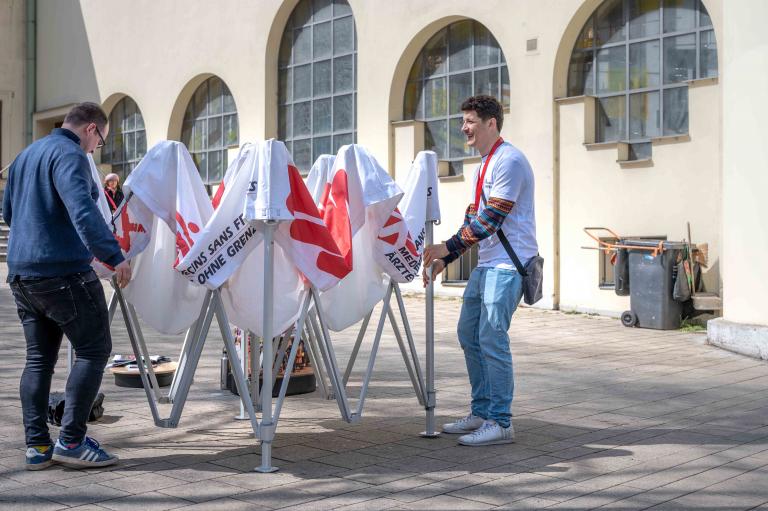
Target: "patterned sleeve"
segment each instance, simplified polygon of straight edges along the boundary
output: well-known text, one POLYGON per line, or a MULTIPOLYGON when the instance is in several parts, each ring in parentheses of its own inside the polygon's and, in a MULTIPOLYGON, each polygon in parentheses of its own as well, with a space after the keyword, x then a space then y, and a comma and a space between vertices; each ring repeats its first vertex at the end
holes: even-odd
POLYGON ((502 199, 495 197, 491 197, 486 206, 478 215, 472 215, 474 208, 473 204, 467 211, 467 218, 469 218, 458 232, 446 242, 446 246, 449 252, 453 253, 465 250, 482 240, 488 238, 494 234, 501 226, 514 205, 513 201, 502 199))

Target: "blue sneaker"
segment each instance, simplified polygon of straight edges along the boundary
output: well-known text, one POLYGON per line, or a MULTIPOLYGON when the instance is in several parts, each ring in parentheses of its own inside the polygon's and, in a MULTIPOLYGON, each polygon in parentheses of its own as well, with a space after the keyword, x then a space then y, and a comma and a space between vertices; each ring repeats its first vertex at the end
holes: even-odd
POLYGON ((69 447, 66 446, 58 439, 53 450, 53 454, 52 459, 61 463, 75 467, 81 467, 85 468, 92 467, 94 468, 108 466, 117 463, 118 457, 110 454, 102 449, 97 441, 87 436, 80 445, 69 447))
POLYGON ((25 468, 28 470, 42 470, 53 464, 53 460, 52 457, 54 448, 50 445, 45 445, 43 446, 38 446, 28 447, 26 454, 26 463, 25 468))

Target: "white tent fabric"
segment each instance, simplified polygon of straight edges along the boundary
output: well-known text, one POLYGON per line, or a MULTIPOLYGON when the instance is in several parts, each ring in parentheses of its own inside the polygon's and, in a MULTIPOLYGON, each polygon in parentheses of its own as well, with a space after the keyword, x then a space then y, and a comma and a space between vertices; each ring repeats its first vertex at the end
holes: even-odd
MULTIPOLYGON (((103 186, 100 175, 91 154, 87 155, 92 177, 97 188, 100 192, 96 204, 106 224, 112 230, 112 217, 110 209, 103 191, 103 186)), ((94 258, 91 263, 91 266, 98 276, 103 279, 109 279, 115 272, 100 261, 94 258)))
POLYGON ((376 248, 374 252, 377 261, 393 280, 400 283, 412 282, 418 275, 425 242, 425 223, 427 219, 440 221, 439 197, 438 199, 437 154, 432 151, 421 151, 417 155, 408 173, 400 183, 404 194, 398 206, 387 221, 378 236, 376 248))
POLYGON ((260 144, 245 147, 227 171, 219 204, 212 218, 200 233, 199 242, 179 263, 177 270, 193 282, 211 289, 221 288, 223 301, 232 322, 261 336, 262 330, 262 295, 264 271, 262 241, 265 220, 280 222, 275 233, 275 257, 274 326, 279 331, 285 330, 297 318, 305 287, 302 274, 320 289, 326 289, 336 284, 349 270, 320 215, 284 144, 273 139, 260 144))
POLYGON ((175 262, 192 248, 199 238, 201 227, 205 225, 211 217, 213 209, 197 170, 185 146, 179 142, 163 141, 152 147, 129 176, 124 186, 126 195, 134 194, 128 203, 128 209, 146 207, 155 217, 152 223, 150 243, 144 251, 133 260, 133 279, 124 291, 127 300, 133 305, 143 320, 158 331, 169 334, 180 334, 198 318, 206 290, 192 284, 174 270, 175 262), (169 303, 174 311, 169 313, 169 303))
POLYGON ((329 176, 332 172, 336 156, 324 154, 319 156, 313 165, 308 175, 306 183, 315 204, 320 204, 326 185, 329 181, 329 176))
POLYGON ((325 314, 328 326, 331 330, 340 331, 363 319, 384 296, 389 280, 376 261, 373 253, 379 232, 395 208, 403 193, 389 175, 364 147, 354 144, 341 147, 335 159, 333 167, 326 177, 322 176, 326 165, 321 162, 315 166, 315 174, 309 176, 310 188, 316 190, 321 189, 319 208, 324 220, 352 271, 336 286, 321 294, 320 304, 325 314))
MULTIPOLYGON (((118 205, 118 215, 114 220, 104 193, 100 193, 97 203, 98 208, 108 227, 112 230, 126 260, 130 260, 144 250, 149 242, 150 231, 152 224, 152 213, 139 201, 135 201, 130 207, 118 205)), ((115 270, 95 259, 90 264, 99 277, 103 279, 110 279, 115 270)), ((102 189, 101 178, 91 155, 88 156, 93 179, 100 190, 102 189)))

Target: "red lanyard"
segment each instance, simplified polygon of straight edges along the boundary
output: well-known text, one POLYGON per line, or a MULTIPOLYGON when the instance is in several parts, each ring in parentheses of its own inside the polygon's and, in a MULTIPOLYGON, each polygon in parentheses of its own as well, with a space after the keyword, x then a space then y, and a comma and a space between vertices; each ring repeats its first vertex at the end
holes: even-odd
POLYGON ((113 211, 117 209, 117 204, 116 206, 115 202, 107 190, 105 188, 104 192, 108 200, 112 207, 112 209, 113 211))
POLYGON ((475 210, 478 211, 479 203, 481 195, 485 175, 488 165, 494 154, 497 148, 503 143, 503 139, 499 137, 488 154, 486 158, 484 163, 476 185, 476 189, 474 205, 475 205, 475 210))

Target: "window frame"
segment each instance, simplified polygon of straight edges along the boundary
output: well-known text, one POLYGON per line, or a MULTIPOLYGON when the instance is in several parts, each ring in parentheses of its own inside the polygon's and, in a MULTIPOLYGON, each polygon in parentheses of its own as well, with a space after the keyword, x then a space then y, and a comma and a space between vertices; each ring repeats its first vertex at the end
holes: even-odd
POLYGON ((144 156, 147 151, 146 128, 142 113, 134 99, 126 95, 119 100, 110 111, 108 118, 110 129, 100 153, 100 163, 111 165, 111 172, 118 174, 122 183, 144 156), (124 129, 126 106, 129 102, 133 104, 135 111, 134 127, 128 130, 124 129), (125 139, 126 134, 133 134, 135 156, 131 159, 127 158, 125 139), (116 161, 112 159, 112 149, 118 136, 121 140, 121 159, 116 161), (139 133, 143 133, 144 147, 141 152, 136 140, 139 133), (120 122, 115 122, 118 111, 121 115, 120 122), (136 128, 139 119, 141 122, 141 128, 136 128), (121 132, 116 131, 119 123, 121 132), (121 167, 116 170, 116 166, 121 167))
POLYGON ((217 185, 223 177, 228 165, 228 149, 239 146, 239 116, 236 103, 233 94, 225 82, 219 77, 214 75, 207 78, 195 88, 185 108, 181 126, 181 140, 186 146, 205 185, 217 185), (220 119, 221 125, 221 146, 213 148, 208 147, 209 127, 210 119, 220 119), (211 114, 208 109, 211 102, 211 84, 214 80, 220 83, 220 95, 218 99, 220 103, 221 109, 218 113, 211 114), (219 151, 221 155, 222 168, 220 176, 211 179, 208 155, 219 151), (237 137, 234 143, 226 144, 225 119, 234 116, 236 133, 237 137), (196 125, 199 121, 205 121, 205 129, 201 138, 204 142, 205 149, 192 149, 192 143, 195 139, 196 125), (194 111, 194 103, 199 90, 204 87, 206 88, 205 102, 206 108, 205 115, 194 111), (206 154, 206 174, 203 175, 198 162, 198 154, 206 154), (225 98, 228 94, 232 99, 233 111, 225 111, 225 98), (185 133, 189 126, 189 139, 185 141, 185 133))
POLYGON ((427 137, 428 123, 443 121, 447 123, 445 135, 447 154, 443 155, 438 153, 438 158, 442 161, 448 161, 450 165, 450 176, 458 176, 463 174, 463 161, 479 156, 474 148, 469 147, 469 152, 459 156, 451 156, 451 124, 463 118, 463 114, 457 105, 458 112, 453 112, 451 106, 451 77, 469 73, 471 77, 471 95, 476 94, 477 85, 475 79, 476 73, 488 70, 497 70, 496 84, 498 97, 505 111, 509 110, 511 93, 504 97, 504 90, 510 91, 509 68, 503 51, 497 39, 489 29, 475 19, 463 19, 449 24, 439 30, 428 39, 422 47, 410 68, 405 86, 403 102, 403 119, 424 122, 425 137, 427 137), (462 23, 472 23, 472 39, 466 47, 470 55, 470 62, 468 66, 454 71, 451 65, 451 41, 451 29, 462 23), (427 82, 443 78, 445 82, 444 95, 445 93, 447 115, 432 117, 426 115, 427 82), (476 44, 478 38, 478 27, 482 28, 492 39, 499 53, 498 63, 475 66, 476 44), (433 42, 441 37, 445 37, 446 42, 445 49, 446 58, 444 71, 427 75, 427 51, 433 42), (417 85, 419 103, 414 112, 406 111, 409 104, 407 100, 408 88, 412 83, 417 85), (413 78, 415 69, 419 70, 419 77, 413 78), (508 81, 504 82, 504 70, 508 81))
POLYGON ((278 92, 277 96, 278 118, 278 138, 284 142, 289 151, 293 156, 296 142, 309 141, 310 161, 306 168, 294 159, 302 175, 307 175, 317 158, 323 153, 315 154, 315 140, 330 137, 331 151, 335 154, 342 144, 337 144, 337 137, 351 137, 351 143, 357 143, 357 102, 358 98, 357 83, 357 68, 358 44, 354 14, 346 0, 329 0, 332 6, 331 16, 326 19, 316 19, 316 0, 301 0, 294 8, 283 30, 278 56, 278 92), (352 86, 350 90, 336 91, 334 81, 334 62, 338 59, 352 56, 352 86), (351 129, 335 129, 335 98, 352 96, 351 129), (351 18, 353 32, 352 37, 353 41, 352 50, 336 53, 336 41, 335 32, 336 22, 351 18), (330 131, 315 132, 315 102, 329 99, 330 107, 330 131), (330 46, 328 55, 317 57, 315 49, 315 26, 330 23, 330 46), (316 65, 327 61, 331 67, 329 92, 318 94, 314 92, 316 65), (294 113, 296 104, 309 103, 309 134, 295 135, 294 113), (295 59, 295 32, 310 29, 309 44, 309 59, 296 64, 295 59), (309 65, 309 96, 296 100, 296 77, 295 68, 309 65), (297 25, 294 17, 308 7, 301 4, 309 4, 309 17, 301 25, 297 25), (287 63, 281 60, 286 50, 283 46, 286 42, 289 32, 291 44, 287 63), (281 85, 284 76, 285 85, 290 88, 290 98, 283 97, 281 85), (346 9, 340 14, 336 15, 337 5, 346 5, 346 9), (290 129, 286 128, 289 124, 288 117, 290 117, 290 129))
POLYGON ((604 0, 592 13, 579 32, 579 38, 590 28, 593 34, 590 46, 586 48, 579 47, 581 39, 577 39, 571 52, 568 62, 567 96, 571 97, 581 95, 588 95, 597 98, 595 112, 595 143, 623 142, 638 143, 650 142, 652 139, 667 136, 679 136, 687 134, 688 130, 683 133, 665 133, 664 100, 665 91, 682 88, 688 88, 688 80, 671 83, 664 83, 665 66, 664 44, 666 40, 688 35, 693 35, 695 39, 695 59, 693 79, 711 78, 720 74, 718 68, 713 76, 701 76, 701 64, 702 34, 711 32, 714 36, 714 26, 706 8, 701 0, 695 0, 695 23, 693 28, 668 32, 664 31, 666 0, 659 0, 659 33, 649 36, 631 38, 630 21, 630 4, 632 0, 619 0, 622 5, 622 28, 624 32, 622 40, 597 45, 598 11, 612 0, 604 0), (630 50, 634 45, 659 41, 659 86, 631 88, 631 71, 630 50), (659 92, 659 132, 656 136, 631 137, 631 115, 630 106, 632 95, 659 92), (598 55, 601 51, 624 47, 624 87, 623 91, 602 93, 598 92, 598 55), (601 100, 624 96, 624 133, 619 138, 606 139, 602 137, 600 114, 601 110, 601 100), (576 55, 592 56, 590 74, 592 89, 591 93, 586 90, 587 74, 585 73, 577 87, 581 94, 573 93, 571 66, 576 55), (705 12, 710 24, 702 25, 705 12))
POLYGON ((477 244, 472 246, 458 258, 450 263, 445 269, 442 274, 442 279, 441 284, 446 285, 463 285, 468 281, 472 271, 477 267, 479 255, 479 245, 477 244), (463 263, 465 258, 469 258, 468 267, 468 271, 465 276, 463 272, 463 263), (457 278, 451 278, 454 271, 457 273, 457 278))

